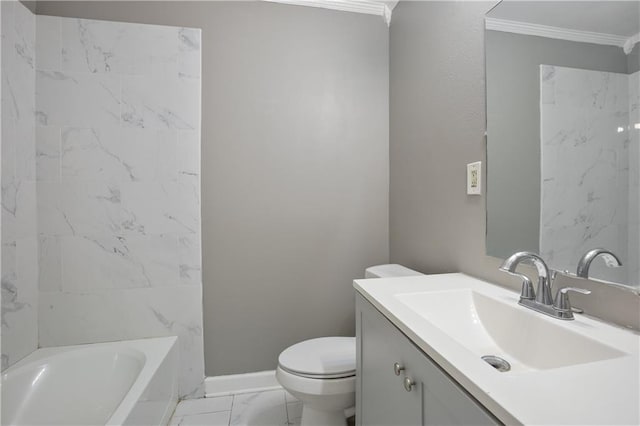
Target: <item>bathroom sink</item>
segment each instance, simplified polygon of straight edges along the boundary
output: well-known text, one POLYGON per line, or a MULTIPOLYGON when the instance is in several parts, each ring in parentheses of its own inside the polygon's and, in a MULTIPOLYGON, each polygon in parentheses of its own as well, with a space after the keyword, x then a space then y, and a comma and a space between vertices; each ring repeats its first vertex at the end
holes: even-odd
POLYGON ((500 357, 511 365, 510 372, 550 369, 605 360, 625 355, 623 352, 565 328, 537 313, 524 309, 516 304, 496 299, 470 289, 420 292, 396 294, 396 298, 410 309, 441 330, 461 345, 479 357, 488 355, 500 357))
POLYGON ((454 380, 504 424, 640 424, 640 333, 611 325, 584 315, 576 315, 574 320, 563 321, 518 305, 519 293, 460 273, 411 277, 356 280, 354 286, 358 292, 454 380))

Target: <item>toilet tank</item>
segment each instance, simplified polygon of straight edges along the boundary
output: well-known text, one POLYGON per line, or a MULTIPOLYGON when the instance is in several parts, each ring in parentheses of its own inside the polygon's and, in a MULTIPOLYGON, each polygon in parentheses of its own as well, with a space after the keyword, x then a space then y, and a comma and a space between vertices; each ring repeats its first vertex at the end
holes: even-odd
POLYGON ((365 270, 365 278, 389 278, 393 277, 414 276, 424 275, 423 274, 398 264, 384 264, 380 265, 372 266, 365 270))

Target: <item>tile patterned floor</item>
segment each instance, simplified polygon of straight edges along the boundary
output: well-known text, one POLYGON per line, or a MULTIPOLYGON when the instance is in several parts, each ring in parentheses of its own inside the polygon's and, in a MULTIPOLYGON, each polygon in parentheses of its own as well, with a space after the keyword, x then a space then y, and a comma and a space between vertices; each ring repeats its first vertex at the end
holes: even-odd
POLYGON ((268 391, 182 401, 178 405, 170 422, 170 426, 277 426, 300 425, 302 410, 302 403, 282 389, 268 391))

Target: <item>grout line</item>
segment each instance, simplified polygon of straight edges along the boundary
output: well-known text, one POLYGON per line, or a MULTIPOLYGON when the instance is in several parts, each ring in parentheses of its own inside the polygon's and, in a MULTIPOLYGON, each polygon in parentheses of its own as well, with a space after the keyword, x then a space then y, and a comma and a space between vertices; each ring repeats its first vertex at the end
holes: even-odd
POLYGON ((228 426, 230 426, 233 414, 233 410, 235 403, 235 395, 231 395, 232 397, 232 401, 231 406, 229 411, 229 415, 228 426))
POLYGON ((169 426, 179 426, 185 416, 181 416, 175 417, 175 412, 173 413, 169 421, 169 426))
MULTIPOLYGON (((183 413, 182 416, 191 416, 195 415, 206 414, 231 411, 233 403, 233 395, 228 395, 232 397, 232 404, 230 408, 214 409, 204 409, 204 411, 188 412, 183 413)), ((199 398, 180 401, 176 407, 174 413, 178 410, 179 405, 189 401, 203 401, 216 399, 220 398, 224 398, 224 396, 219 397, 213 397, 215 398, 207 397, 199 398)))
POLYGON ((178 406, 181 402, 179 399, 178 402, 173 409, 171 414, 169 418, 169 425, 171 425, 175 422, 173 422, 176 411, 178 407, 178 406))
POLYGON ((289 415, 288 404, 287 402, 286 391, 283 390, 283 394, 285 410, 287 422, 287 425, 291 425, 292 423, 291 419, 289 415))

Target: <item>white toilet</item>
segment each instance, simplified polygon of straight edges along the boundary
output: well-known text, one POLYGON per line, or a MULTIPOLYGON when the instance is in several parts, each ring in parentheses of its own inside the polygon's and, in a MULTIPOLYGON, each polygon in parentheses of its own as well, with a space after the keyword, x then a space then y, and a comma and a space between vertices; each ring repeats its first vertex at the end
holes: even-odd
MULTIPOLYGON (((284 389, 303 402, 301 426, 345 426, 346 422, 344 410, 355 405, 356 346, 354 337, 325 337, 303 341, 291 346, 283 351, 279 356, 276 377, 284 389)), ((397 264, 376 265, 366 269, 365 278, 379 278, 423 275, 417 272, 397 264)))

